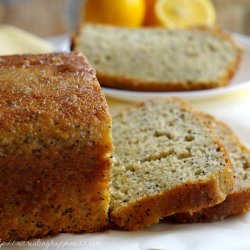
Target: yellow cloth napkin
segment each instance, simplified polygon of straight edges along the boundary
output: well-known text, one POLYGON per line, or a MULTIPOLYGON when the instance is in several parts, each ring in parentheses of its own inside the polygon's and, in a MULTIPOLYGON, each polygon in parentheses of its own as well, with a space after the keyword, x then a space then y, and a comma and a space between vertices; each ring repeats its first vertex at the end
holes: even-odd
POLYGON ((29 53, 46 53, 51 52, 54 50, 54 46, 50 43, 25 31, 9 25, 0 25, 0 55, 22 54, 29 53))

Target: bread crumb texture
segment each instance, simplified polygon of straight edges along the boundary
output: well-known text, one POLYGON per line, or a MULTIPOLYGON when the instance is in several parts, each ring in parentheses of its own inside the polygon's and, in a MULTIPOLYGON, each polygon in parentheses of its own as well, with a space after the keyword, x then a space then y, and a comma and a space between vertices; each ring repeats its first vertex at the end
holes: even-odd
POLYGON ((225 144, 227 149, 229 153, 229 155, 233 165, 233 170, 235 175, 236 181, 236 185, 234 191, 235 192, 248 189, 250 188, 250 150, 240 142, 239 138, 236 135, 228 126, 221 122, 214 119, 214 118, 208 116, 206 117, 208 125, 210 126, 214 129, 216 133, 225 144))
POLYGON ((250 151, 247 147, 242 144, 236 135, 228 126, 212 117, 205 114, 200 114, 205 120, 207 125, 212 128, 225 144, 229 154, 231 161, 233 165, 233 170, 235 178, 236 183, 235 188, 227 197, 223 202, 217 205, 207 208, 205 208, 200 211, 194 213, 190 213, 176 214, 168 220, 173 220, 179 222, 185 223, 189 222, 193 223, 198 222, 211 222, 219 220, 224 218, 228 216, 240 214, 246 212, 250 210, 250 151))
POLYGON ((240 56, 240 50, 229 36, 212 30, 196 30, 192 29, 167 31, 165 29, 155 28, 130 29, 99 25, 84 25, 76 38, 75 50, 83 52, 97 71, 97 75, 102 85, 106 86, 139 90, 177 90, 200 89, 218 87, 227 83, 235 69, 240 56))
MULTIPOLYGON (((133 210, 133 206, 140 207, 140 203, 144 204, 145 200, 151 200, 156 206, 149 204, 158 212, 157 203, 161 196, 167 197, 171 193, 171 199, 161 200, 160 204, 163 208, 157 215, 150 211, 148 217, 154 216, 154 222, 159 220, 159 218, 183 209, 193 211, 199 206, 207 206, 225 199, 225 195, 233 189, 233 177, 227 154, 224 147, 212 136, 210 132, 198 116, 194 114, 186 104, 177 99, 167 99, 163 101, 156 101, 148 102, 121 114, 113 119, 113 137, 115 146, 114 161, 111 173, 111 217, 114 221, 127 229, 133 229, 141 226, 145 221, 138 222, 135 214, 135 218, 124 218, 131 216, 132 212, 129 209, 133 210), (187 200, 190 198, 196 200, 196 203, 187 200), (188 197, 192 193, 194 197, 188 197), (200 198, 203 194, 206 198, 200 198), (167 207, 169 203, 173 207, 167 207), (186 187, 183 192, 182 187, 186 187), (175 194, 174 191, 180 189, 175 194), (182 197, 182 194, 187 197, 182 197)), ((140 217, 138 210, 137 217, 140 217)))

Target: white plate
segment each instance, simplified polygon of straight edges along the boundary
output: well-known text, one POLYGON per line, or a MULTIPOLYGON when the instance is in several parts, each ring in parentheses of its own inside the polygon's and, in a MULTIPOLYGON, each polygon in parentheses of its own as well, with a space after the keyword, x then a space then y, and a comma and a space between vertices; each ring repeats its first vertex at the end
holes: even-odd
POLYGON ((70 34, 65 33, 65 34, 60 35, 52 37, 49 37, 47 40, 53 44, 55 48, 54 51, 55 52, 69 52, 70 50, 71 43, 70 34))
POLYGON ((171 96, 178 96, 187 99, 201 99, 222 95, 236 91, 248 86, 250 87, 250 72, 249 68, 250 62, 250 38, 246 36, 236 34, 232 34, 244 50, 244 54, 238 70, 237 72, 231 81, 230 85, 223 87, 214 89, 193 91, 188 91, 182 92, 184 91, 174 92, 141 92, 135 91, 121 90, 103 87, 103 90, 106 96, 112 98, 127 101, 133 102, 138 101, 143 101, 148 99, 161 98, 171 96))
POLYGON ((17 242, 13 241, 8 244, 0 243, 1 250, 85 250, 169 250, 250 250, 250 244, 249 236, 250 230, 250 215, 244 215, 233 218, 229 218, 222 222, 211 223, 191 224, 182 225, 180 224, 164 224, 164 223, 152 226, 140 231, 132 232, 111 231, 111 230, 101 233, 83 234, 79 235, 63 234, 50 238, 42 240, 39 239, 27 242, 17 242))
MULTIPOLYGON (((0 250, 77 250, 81 250, 85 249, 90 250, 184 250, 250 250, 250 213, 244 215, 232 217, 216 223, 189 224, 185 225, 177 224, 167 224, 161 223, 136 232, 126 232, 110 230, 105 232, 99 233, 73 235, 71 234, 61 234, 54 237, 41 240, 40 239, 27 242, 14 242, 0 243, 0 250)), ((250 94, 243 100, 215 100, 211 103, 197 103, 195 107, 207 112, 228 123, 241 137, 250 146, 250 119, 249 115, 250 99, 250 94)), ((236 79, 243 80, 248 74, 236 75, 236 79)), ((247 65, 242 65, 240 69, 247 73, 247 65)), ((249 56, 250 43, 248 41, 248 58, 249 56)), ((68 47, 66 42, 62 47, 64 48, 68 47)))

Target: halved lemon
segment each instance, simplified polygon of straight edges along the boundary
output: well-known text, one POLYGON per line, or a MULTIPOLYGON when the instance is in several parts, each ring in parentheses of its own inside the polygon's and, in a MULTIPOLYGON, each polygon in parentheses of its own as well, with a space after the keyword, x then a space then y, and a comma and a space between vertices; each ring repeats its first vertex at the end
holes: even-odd
POLYGON ((198 26, 214 26, 216 19, 216 12, 213 3, 209 0, 157 0, 155 4, 155 14, 158 22, 163 26, 170 29, 183 28, 198 26))

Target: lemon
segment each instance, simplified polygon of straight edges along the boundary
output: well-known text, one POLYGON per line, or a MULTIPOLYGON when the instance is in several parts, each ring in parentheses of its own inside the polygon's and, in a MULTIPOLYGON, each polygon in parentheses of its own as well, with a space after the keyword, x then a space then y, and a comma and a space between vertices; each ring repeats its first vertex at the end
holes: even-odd
POLYGON ((88 22, 109 24, 121 26, 133 27, 137 27, 141 26, 144 20, 145 14, 145 4, 144 0, 87 0, 85 5, 84 12, 84 20, 88 22))
POLYGON ((167 28, 171 29, 182 28, 186 28, 196 26, 212 26, 215 24, 216 16, 215 8, 210 0, 156 0, 155 7, 155 14, 158 21, 161 25, 167 28))

